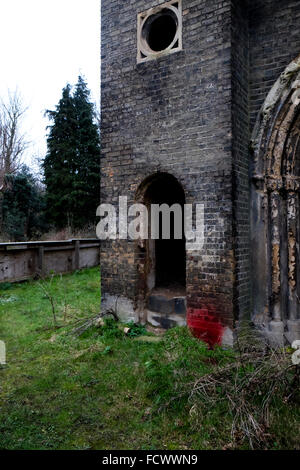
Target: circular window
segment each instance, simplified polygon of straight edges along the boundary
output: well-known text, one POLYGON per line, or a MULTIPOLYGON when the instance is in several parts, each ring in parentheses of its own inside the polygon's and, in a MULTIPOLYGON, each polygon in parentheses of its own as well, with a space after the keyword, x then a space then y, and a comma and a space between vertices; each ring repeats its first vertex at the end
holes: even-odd
POLYGON ((144 23, 142 30, 142 34, 144 45, 149 49, 154 52, 160 52, 165 50, 172 46, 177 39, 178 21, 177 15, 170 9, 165 8, 160 11, 159 12, 148 17, 144 23))

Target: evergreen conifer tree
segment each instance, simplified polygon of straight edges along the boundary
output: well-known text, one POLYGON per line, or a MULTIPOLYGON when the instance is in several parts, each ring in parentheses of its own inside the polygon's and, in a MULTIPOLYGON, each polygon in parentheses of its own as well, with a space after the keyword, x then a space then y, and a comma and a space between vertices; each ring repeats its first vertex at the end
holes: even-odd
POLYGON ((74 199, 76 202, 76 222, 74 225, 78 227, 90 222, 95 221, 95 216, 96 210, 100 196, 100 144, 98 127, 94 122, 95 115, 94 106, 90 101, 90 92, 83 78, 79 76, 74 95, 74 102, 77 119, 77 151, 76 174, 74 188, 74 199))
POLYGON ((55 111, 46 111, 52 123, 47 140, 47 154, 43 162, 44 180, 46 187, 47 212, 49 220, 57 228, 69 226, 73 228, 78 228, 95 221, 95 213, 99 198, 100 178, 99 174, 100 160, 100 143, 98 129, 94 121, 94 106, 89 100, 89 91, 83 79, 80 76, 73 95, 69 84, 63 89, 62 96, 55 111))

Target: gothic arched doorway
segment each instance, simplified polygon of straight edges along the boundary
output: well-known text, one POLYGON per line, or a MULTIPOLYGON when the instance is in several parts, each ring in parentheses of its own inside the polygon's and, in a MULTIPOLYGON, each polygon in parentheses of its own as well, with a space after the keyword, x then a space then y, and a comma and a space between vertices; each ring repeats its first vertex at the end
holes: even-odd
POLYGON ((251 203, 253 277, 254 321, 264 329, 266 333, 281 342, 286 338, 290 342, 300 336, 300 258, 299 254, 300 232, 300 207, 299 202, 300 180, 300 56, 290 64, 273 87, 266 100, 257 122, 253 137, 254 157, 252 172, 251 203))

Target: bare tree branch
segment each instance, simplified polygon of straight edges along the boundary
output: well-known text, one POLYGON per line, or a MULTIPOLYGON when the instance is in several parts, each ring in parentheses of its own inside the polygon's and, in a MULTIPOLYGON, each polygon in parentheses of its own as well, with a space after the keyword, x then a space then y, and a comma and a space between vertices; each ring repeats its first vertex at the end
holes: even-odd
POLYGON ((0 190, 5 189, 5 175, 15 173, 20 168, 22 161, 22 157, 29 143, 27 142, 26 137, 21 131, 21 121, 27 109, 23 104, 22 99, 19 93, 17 92, 12 94, 8 93, 7 103, 0 99, 0 190))
POLYGON ((21 125, 22 119, 27 109, 24 105, 20 95, 17 91, 13 93, 8 92, 8 98, 6 102, 0 99, 0 233, 2 230, 2 218, 3 220, 2 207, 3 195, 6 188, 6 175, 14 174, 20 167, 22 163, 22 157, 29 143, 26 139, 26 135, 21 132, 21 125))

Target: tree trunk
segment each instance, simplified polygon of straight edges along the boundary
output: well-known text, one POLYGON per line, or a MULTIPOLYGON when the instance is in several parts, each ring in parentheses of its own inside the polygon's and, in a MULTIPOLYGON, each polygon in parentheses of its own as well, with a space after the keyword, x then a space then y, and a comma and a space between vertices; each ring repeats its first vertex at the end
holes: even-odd
POLYGON ((1 189, 0 192, 0 237, 3 232, 3 199, 4 195, 1 189))

